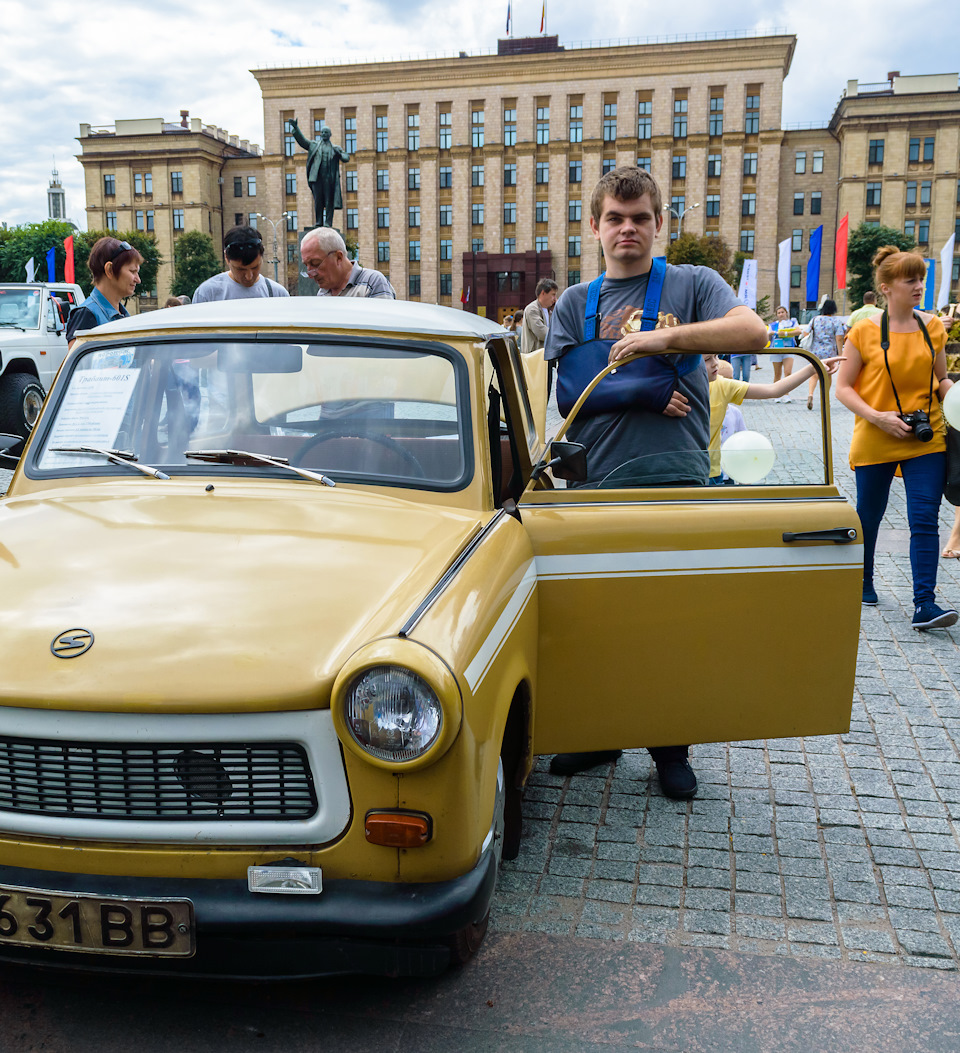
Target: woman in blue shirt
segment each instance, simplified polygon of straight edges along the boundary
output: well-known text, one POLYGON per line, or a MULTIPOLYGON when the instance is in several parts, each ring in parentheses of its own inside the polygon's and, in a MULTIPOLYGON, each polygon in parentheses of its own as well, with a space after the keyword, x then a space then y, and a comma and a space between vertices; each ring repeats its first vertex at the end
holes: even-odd
POLYGON ((66 336, 71 347, 77 331, 85 330, 128 315, 121 301, 133 295, 140 280, 139 271, 143 258, 137 250, 127 242, 111 237, 105 237, 98 240, 91 249, 87 264, 94 281, 94 289, 81 306, 70 313, 67 323, 66 336))

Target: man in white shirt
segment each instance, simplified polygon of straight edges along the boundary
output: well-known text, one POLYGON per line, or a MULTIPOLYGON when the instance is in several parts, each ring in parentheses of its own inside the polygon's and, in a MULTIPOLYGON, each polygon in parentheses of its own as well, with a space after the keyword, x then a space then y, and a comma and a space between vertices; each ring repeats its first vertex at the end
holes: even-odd
POLYGON ((559 286, 553 279, 543 278, 536 285, 536 299, 524 308, 521 332, 521 350, 525 353, 533 352, 544 346, 549 325, 550 314, 557 300, 559 286))
POLYGON ((192 302, 197 303, 245 298, 286 297, 290 295, 283 286, 260 274, 264 250, 261 236, 255 228, 248 226, 236 226, 229 229, 224 236, 224 256, 227 269, 203 282, 193 295, 192 302))
POLYGON ((395 291, 389 281, 381 272, 363 267, 349 259, 345 243, 337 231, 328 227, 318 227, 305 234, 300 246, 300 253, 307 275, 318 284, 318 296, 340 296, 396 299, 395 291))

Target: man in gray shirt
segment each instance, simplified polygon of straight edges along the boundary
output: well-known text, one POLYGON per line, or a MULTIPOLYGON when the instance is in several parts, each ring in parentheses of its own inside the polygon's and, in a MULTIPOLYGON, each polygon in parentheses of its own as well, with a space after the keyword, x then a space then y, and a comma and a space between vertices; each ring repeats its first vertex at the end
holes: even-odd
POLYGON ((300 246, 300 254, 307 273, 319 286, 317 296, 341 296, 396 299, 395 291, 386 277, 379 271, 362 267, 349 259, 344 241, 338 232, 328 227, 318 227, 305 234, 300 246))
POLYGON ((288 297, 288 291, 281 285, 260 274, 264 250, 261 236, 255 228, 248 226, 236 226, 229 229, 224 236, 224 254, 227 270, 208 279, 201 284, 193 295, 192 302, 196 303, 247 298, 272 297, 288 297))
MULTIPOLYGON (((638 331, 653 259, 653 245, 663 222, 661 189, 651 175, 641 169, 627 166, 605 174, 595 188, 591 203, 591 231, 602 246, 607 270, 600 287, 595 338, 608 344, 610 364, 640 351, 667 352, 672 350, 710 353, 761 350, 767 342, 766 326, 754 312, 742 305, 717 272, 703 267, 666 265, 656 329, 638 331)), ((566 436, 587 446, 589 488, 621 479, 620 485, 708 484, 709 396, 705 370, 701 365, 679 376, 665 408, 659 413, 634 406, 592 414, 579 412, 566 436)), ((555 306, 545 345, 545 358, 564 372, 563 356, 589 342, 585 337, 588 284, 579 284, 564 291, 555 306)), ((685 744, 651 749, 664 793, 679 800, 695 796, 697 785, 685 744)), ((619 757, 620 750, 597 753, 561 754, 552 759, 551 772, 567 775, 619 757)), ((685 356, 663 355, 676 363, 685 356)))

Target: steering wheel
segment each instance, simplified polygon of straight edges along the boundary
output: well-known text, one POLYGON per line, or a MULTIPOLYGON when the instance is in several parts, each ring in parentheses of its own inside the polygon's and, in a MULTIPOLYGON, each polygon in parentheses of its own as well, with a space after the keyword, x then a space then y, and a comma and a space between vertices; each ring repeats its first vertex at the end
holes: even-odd
MULTIPOLYGON (((304 457, 314 448, 328 441, 344 441, 352 443, 370 443, 390 452, 408 471, 396 473, 419 479, 425 478, 425 474, 421 465, 417 458, 394 439, 385 435, 351 435, 347 432, 334 431, 312 437, 305 442, 291 458, 291 463, 298 467, 310 467, 303 464, 304 457)), ((322 466, 327 471, 334 472, 338 470, 349 471, 362 471, 361 467, 352 467, 343 464, 327 463, 322 466)), ((381 469, 381 474, 395 474, 385 472, 381 469)))

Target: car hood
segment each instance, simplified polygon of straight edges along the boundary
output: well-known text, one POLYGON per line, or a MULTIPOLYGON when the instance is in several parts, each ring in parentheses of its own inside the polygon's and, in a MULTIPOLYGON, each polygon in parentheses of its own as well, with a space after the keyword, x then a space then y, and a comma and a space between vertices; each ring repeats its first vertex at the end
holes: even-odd
POLYGON ((372 492, 271 482, 268 487, 226 479, 207 492, 203 479, 74 487, 6 500, 0 506, 0 704, 30 706, 184 712, 304 708, 328 705, 333 681, 347 656, 368 640, 395 634, 480 525, 480 515, 372 492), (68 630, 86 630, 95 640, 87 652, 67 659, 53 654, 54 641, 68 630))

